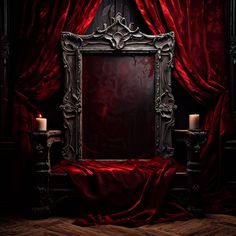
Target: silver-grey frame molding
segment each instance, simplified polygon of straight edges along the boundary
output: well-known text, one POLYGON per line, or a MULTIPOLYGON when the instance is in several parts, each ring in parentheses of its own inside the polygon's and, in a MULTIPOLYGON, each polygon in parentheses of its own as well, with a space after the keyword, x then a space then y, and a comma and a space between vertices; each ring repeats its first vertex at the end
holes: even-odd
POLYGON ((119 12, 112 20, 112 24, 108 26, 105 23, 103 29, 97 29, 97 31, 89 35, 78 35, 68 32, 62 32, 61 41, 63 52, 63 59, 65 71, 64 94, 63 103, 61 107, 63 111, 64 127, 64 139, 63 158, 68 159, 83 160, 82 145, 82 62, 84 53, 106 53, 135 54, 150 53, 155 55, 155 73, 154 77, 155 121, 155 154, 168 157, 173 155, 173 151, 171 134, 174 123, 174 110, 176 107, 171 88, 171 69, 173 66, 173 60, 175 40, 173 32, 157 35, 148 35, 141 32, 131 24, 127 27, 126 21, 119 12))

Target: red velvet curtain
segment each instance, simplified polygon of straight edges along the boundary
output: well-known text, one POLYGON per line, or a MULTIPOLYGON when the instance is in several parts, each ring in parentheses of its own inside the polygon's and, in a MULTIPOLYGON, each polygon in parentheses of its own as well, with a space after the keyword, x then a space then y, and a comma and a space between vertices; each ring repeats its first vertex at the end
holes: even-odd
POLYGON ((19 60, 17 64, 17 70, 18 76, 15 87, 15 94, 13 114, 13 131, 18 141, 19 146, 25 157, 30 153, 31 147, 29 139, 29 133, 34 126, 34 121, 37 113, 39 112, 37 106, 39 102, 45 101, 55 93, 61 87, 63 79, 62 72, 63 66, 61 62, 60 36, 62 31, 68 31, 80 34, 84 34, 92 20, 102 0, 72 0, 62 1, 22 0, 20 6, 19 12, 20 17, 18 37, 20 50, 19 55, 19 60))
MULTIPOLYGON (((223 138, 231 134, 233 130, 229 107, 225 59, 224 42, 224 0, 177 1, 165 0, 156 1, 146 0, 135 0, 140 11, 152 32, 157 34, 174 30, 176 38, 175 65, 174 76, 187 91, 200 103, 207 108, 203 128, 208 129, 208 141, 202 153, 204 188, 209 192, 215 191, 219 188, 220 166, 220 145, 223 138)), ((85 33, 102 0, 74 0, 60 1, 22 0, 20 6, 21 18, 19 36, 21 50, 17 70, 18 76, 15 87, 14 114, 14 123, 13 130, 24 153, 29 153, 30 149, 29 134, 34 124, 34 117, 38 112, 37 103, 46 100, 60 88, 62 83, 62 66, 60 60, 60 35, 62 30, 69 31, 80 34, 85 33)))
POLYGON ((224 0, 200 0, 196 1, 186 0, 182 1, 162 0, 157 1, 143 0, 135 0, 136 3, 143 17, 153 34, 158 34, 171 31, 174 31, 176 40, 175 61, 175 67, 173 75, 191 96, 204 106, 206 112, 202 128, 208 130, 208 140, 201 155, 203 166, 203 188, 205 192, 215 192, 219 190, 220 184, 221 148, 222 140, 231 135, 234 130, 232 116, 229 107, 229 95, 227 85, 227 80, 225 50, 224 0))

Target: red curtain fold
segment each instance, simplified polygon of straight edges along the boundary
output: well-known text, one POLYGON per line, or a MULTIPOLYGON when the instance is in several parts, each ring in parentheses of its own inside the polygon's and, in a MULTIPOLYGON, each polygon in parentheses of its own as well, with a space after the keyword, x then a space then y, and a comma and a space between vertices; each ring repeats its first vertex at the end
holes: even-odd
POLYGON ((20 149, 25 157, 29 155, 31 150, 29 138, 29 132, 33 129, 35 117, 38 112, 37 103, 45 101, 55 93, 62 86, 62 70, 63 66, 61 60, 60 37, 62 31, 70 31, 79 34, 84 34, 87 30, 89 25, 94 17, 97 10, 102 0, 77 0, 59 1, 23 0, 20 5, 21 9, 19 9, 20 17, 18 37, 19 45, 19 60, 17 64, 17 71, 18 77, 15 84, 15 95, 13 111, 13 133, 17 139, 20 149))
POLYGON ((229 95, 228 95, 225 51, 224 14, 224 0, 204 0, 192 1, 188 0, 182 1, 161 0, 157 1, 143 0, 135 0, 136 3, 143 17, 153 34, 157 34, 174 31, 176 40, 175 63, 174 76, 190 95, 206 108, 205 120, 202 128, 208 130, 208 140, 201 154, 201 160, 203 164, 202 172, 203 184, 203 190, 206 192, 214 192, 219 190, 220 184, 221 145, 223 139, 232 135, 235 130, 233 120, 229 106, 229 95))

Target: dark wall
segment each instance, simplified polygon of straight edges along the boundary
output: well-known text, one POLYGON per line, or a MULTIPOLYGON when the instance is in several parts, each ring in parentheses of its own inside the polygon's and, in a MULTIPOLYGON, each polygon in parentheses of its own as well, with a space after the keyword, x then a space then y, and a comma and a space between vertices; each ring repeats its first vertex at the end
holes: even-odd
POLYGON ((111 18, 116 15, 119 11, 126 20, 128 24, 132 23, 139 27, 140 30, 145 33, 149 34, 151 33, 141 15, 134 1, 126 0, 103 0, 94 19, 91 24, 87 32, 88 34, 91 33, 97 29, 98 27, 102 28, 104 23, 111 24, 111 18))
POLYGON ((7 131, 5 125, 7 121, 7 117, 6 117, 8 106, 8 102, 9 96, 8 91, 9 87, 8 84, 9 68, 10 64, 9 57, 9 53, 10 49, 9 44, 9 33, 10 29, 9 20, 10 16, 9 15, 9 2, 6 0, 4 0, 0 2, 1 15, 0 13, 0 68, 0 74, 1 78, 0 83, 0 130, 0 136, 6 136, 7 131))
POLYGON ((11 25, 12 20, 11 17, 11 2, 8 0, 2 0, 0 3, 0 163, 0 187, 1 191, 0 198, 0 211, 2 210, 2 206, 5 206, 8 201, 15 195, 20 192, 18 188, 19 184, 16 180, 19 179, 19 164, 17 159, 16 152, 15 143, 11 137, 10 132, 11 127, 10 122, 10 104, 13 96, 12 93, 12 79, 10 78, 11 72, 11 54, 12 50, 11 45, 11 32, 13 31, 11 25))

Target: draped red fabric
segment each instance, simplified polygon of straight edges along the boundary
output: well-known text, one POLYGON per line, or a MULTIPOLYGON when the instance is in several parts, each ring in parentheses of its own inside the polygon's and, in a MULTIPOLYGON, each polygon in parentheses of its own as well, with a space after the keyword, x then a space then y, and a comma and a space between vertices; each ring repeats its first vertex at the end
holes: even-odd
POLYGON ((181 1, 161 0, 157 1, 143 0, 135 0, 139 10, 153 34, 158 34, 171 31, 174 31, 176 40, 175 63, 174 76, 190 95, 205 107, 205 116, 202 128, 208 130, 208 140, 201 154, 202 164, 203 189, 205 193, 216 192, 220 189, 220 179, 221 147, 223 139, 232 135, 235 130, 232 117, 229 106, 229 98, 227 84, 225 49, 224 16, 224 0, 203 0, 193 1, 187 0, 181 1))
POLYGON ((84 34, 92 20, 102 0, 72 0, 62 1, 22 0, 19 11, 20 17, 18 37, 19 43, 19 59, 17 65, 17 71, 18 77, 15 84, 15 95, 13 113, 13 132, 23 153, 22 155, 29 156, 31 148, 29 137, 29 133, 34 126, 34 121, 37 113, 39 112, 37 104, 42 101, 46 101, 50 97, 61 87, 63 79, 62 72, 63 66, 61 61, 60 36, 62 31, 69 31, 80 34, 84 34))
POLYGON ((192 216, 175 201, 166 198, 172 181, 178 166, 172 159, 165 159, 160 157, 156 157, 151 160, 136 160, 114 161, 94 161, 89 160, 81 162, 64 160, 59 164, 53 167, 52 171, 58 173, 68 173, 76 187, 80 197, 78 201, 79 207, 79 215, 86 216, 76 220, 75 224, 82 226, 87 226, 97 224, 108 224, 125 225, 131 227, 135 227, 150 223, 161 222, 169 220, 179 220, 188 219, 192 216))

